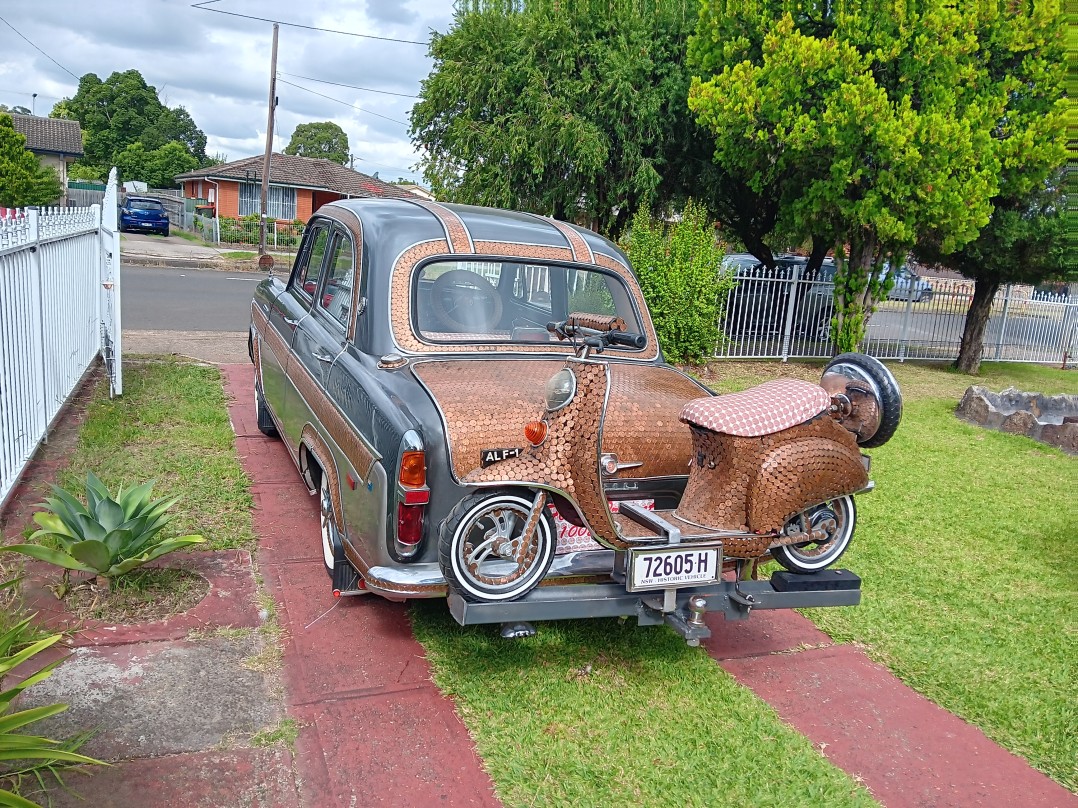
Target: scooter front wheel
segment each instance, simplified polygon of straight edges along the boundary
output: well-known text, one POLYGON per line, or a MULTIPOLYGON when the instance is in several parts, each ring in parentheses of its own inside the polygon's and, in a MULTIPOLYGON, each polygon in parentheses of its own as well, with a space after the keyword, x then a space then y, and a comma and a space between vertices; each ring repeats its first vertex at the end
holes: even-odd
POLYGON ((844 553, 852 540, 856 521, 856 509, 852 496, 846 495, 809 509, 793 517, 784 528, 784 532, 796 531, 806 533, 821 529, 827 533, 828 538, 822 541, 785 545, 773 548, 771 554, 775 561, 789 571, 800 574, 809 574, 823 570, 838 560, 844 553))
POLYGON ((518 599, 528 593, 543 579, 553 560, 557 542, 556 528, 548 511, 543 507, 530 540, 525 543, 524 533, 536 500, 510 492, 485 492, 466 497, 457 504, 439 528, 439 564, 450 589, 469 601, 494 602, 518 599))

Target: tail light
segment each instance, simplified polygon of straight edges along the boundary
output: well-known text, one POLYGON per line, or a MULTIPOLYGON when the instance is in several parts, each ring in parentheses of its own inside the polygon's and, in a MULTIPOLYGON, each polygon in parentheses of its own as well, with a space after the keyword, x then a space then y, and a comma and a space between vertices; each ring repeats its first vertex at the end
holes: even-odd
POLYGON ((422 540, 423 523, 425 507, 421 505, 407 505, 399 502, 397 518, 397 539, 399 543, 411 547, 416 545, 422 540))
POLYGON ((402 556, 411 556, 416 553, 423 536, 425 510, 430 498, 430 491, 426 484, 426 472, 425 453, 420 450, 410 450, 402 453, 397 486, 398 500, 396 530, 397 552, 402 556))
POLYGON ((413 488, 424 487, 426 483, 425 453, 421 451, 407 451, 403 453, 398 480, 402 486, 413 488))

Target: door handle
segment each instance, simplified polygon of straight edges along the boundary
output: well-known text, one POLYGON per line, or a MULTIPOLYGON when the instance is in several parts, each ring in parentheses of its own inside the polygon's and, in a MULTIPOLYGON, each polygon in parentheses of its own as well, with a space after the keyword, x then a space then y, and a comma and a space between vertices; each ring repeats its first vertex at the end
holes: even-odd
POLYGON ((335 357, 327 354, 322 353, 318 351, 314 351, 312 355, 316 359, 321 362, 326 363, 332 363, 335 357))
POLYGON ((282 317, 283 321, 288 327, 294 328, 298 325, 299 321, 298 319, 291 319, 286 317, 282 317))

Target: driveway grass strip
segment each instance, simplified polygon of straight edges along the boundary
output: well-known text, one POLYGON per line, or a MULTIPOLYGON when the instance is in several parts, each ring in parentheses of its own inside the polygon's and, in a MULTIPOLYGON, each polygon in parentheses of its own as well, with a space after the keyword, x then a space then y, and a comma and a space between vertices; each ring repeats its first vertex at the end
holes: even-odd
MULTIPOLYGON (((939 367, 888 363, 903 388, 907 408, 896 436, 884 446, 870 451, 876 491, 858 498, 858 531, 842 563, 862 575, 864 596, 859 608, 805 610, 806 615, 837 641, 863 643, 868 654, 928 698, 981 728, 988 736, 1073 791, 1078 791, 1078 705, 1073 692, 1078 676, 1078 522, 1078 459, 1024 437, 997 432, 958 421, 953 410, 967 386, 976 383, 998 392, 1008 386, 1049 394, 1078 392, 1078 372, 1028 365, 990 363, 974 378, 939 367)), ((769 376, 818 374, 818 367, 798 364, 785 368, 753 366, 769 376)), ((740 390, 745 369, 732 366, 730 376, 714 386, 740 390)))
POLYGON ((626 805, 671 806, 751 805, 756 806, 824 805, 863 806, 876 804, 866 790, 820 755, 805 738, 781 722, 772 709, 734 681, 700 649, 692 649, 668 629, 636 627, 635 621, 604 620, 543 623, 536 637, 512 641, 501 640, 495 627, 459 627, 440 602, 419 603, 412 609, 414 632, 427 651, 438 687, 454 698, 502 801, 509 806, 552 805, 593 806, 626 805))
POLYGON ((248 480, 236 456, 219 370, 211 366, 164 359, 124 363, 124 395, 110 400, 106 381, 102 380, 94 394, 68 467, 60 475, 60 485, 79 487, 91 470, 111 488, 156 479, 155 496, 182 497, 172 511, 177 515, 168 528, 174 534, 199 533, 207 539, 206 549, 250 548, 254 542, 251 517, 252 500, 248 480))

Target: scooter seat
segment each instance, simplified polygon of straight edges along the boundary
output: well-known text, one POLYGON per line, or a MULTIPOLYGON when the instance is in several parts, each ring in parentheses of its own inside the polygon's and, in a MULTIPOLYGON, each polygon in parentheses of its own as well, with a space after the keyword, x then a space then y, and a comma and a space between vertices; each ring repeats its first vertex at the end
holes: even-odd
POLYGON ((745 437, 754 437, 775 433, 802 423, 825 411, 831 404, 830 395, 817 384, 793 379, 782 379, 767 382, 742 392, 694 399, 683 408, 679 418, 684 423, 714 432, 745 437))

